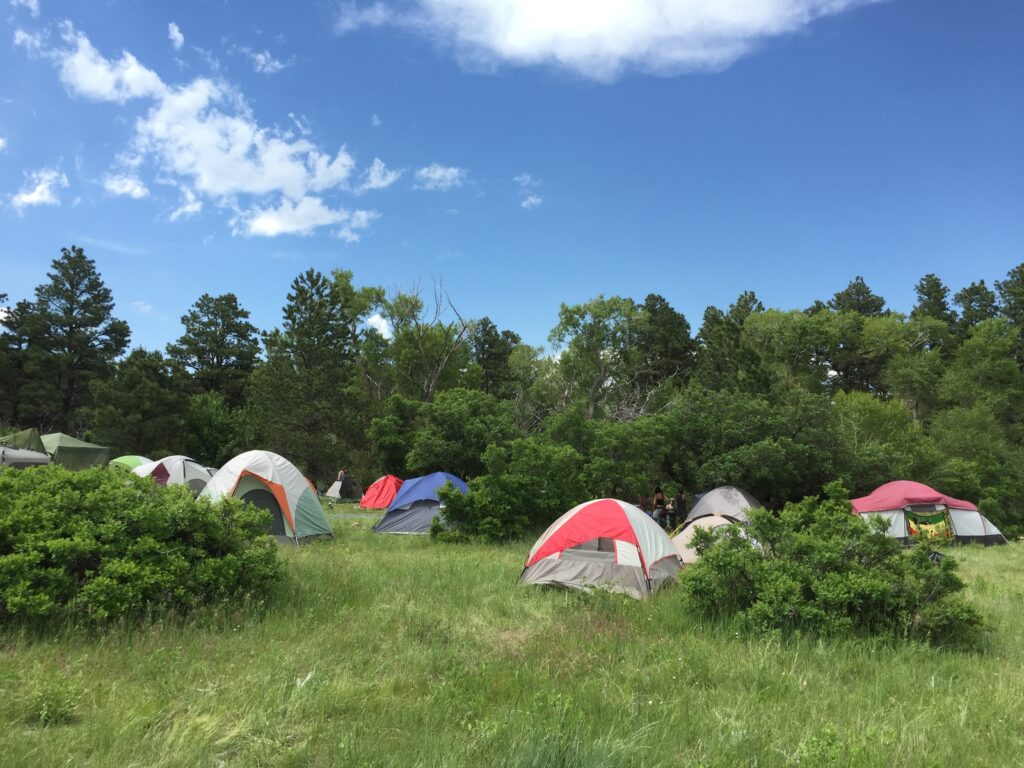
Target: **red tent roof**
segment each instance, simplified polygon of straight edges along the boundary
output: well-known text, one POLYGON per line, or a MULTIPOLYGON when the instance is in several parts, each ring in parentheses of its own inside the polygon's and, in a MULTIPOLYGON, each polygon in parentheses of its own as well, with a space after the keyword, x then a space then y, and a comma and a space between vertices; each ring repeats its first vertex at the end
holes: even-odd
POLYGON ((370 509, 385 509, 389 506, 403 484, 403 480, 393 475, 386 475, 377 480, 369 486, 359 502, 359 507, 370 509))
POLYGON ((941 504, 953 509, 976 511, 977 507, 972 503, 944 495, 928 486, 918 482, 901 480, 884 484, 867 496, 851 500, 854 513, 886 511, 900 509, 908 505, 931 504, 941 504))

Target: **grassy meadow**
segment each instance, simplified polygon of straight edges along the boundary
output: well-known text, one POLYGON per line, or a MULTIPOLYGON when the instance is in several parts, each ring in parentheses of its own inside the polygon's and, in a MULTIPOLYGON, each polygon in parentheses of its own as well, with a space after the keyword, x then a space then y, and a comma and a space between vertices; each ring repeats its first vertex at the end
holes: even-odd
POLYGON ((165 620, 91 634, 70 630, 43 637, 8 631, 0 636, 0 761, 3 766, 575 766, 1024 766, 1024 546, 958 550, 969 592, 993 629, 984 653, 961 653, 884 641, 751 640, 702 623, 685 612, 679 590, 667 590, 646 603, 601 593, 590 595, 518 587, 517 580, 529 543, 499 547, 434 544, 426 537, 374 536, 370 519, 335 515, 335 541, 282 550, 287 580, 271 603, 213 611, 182 621, 165 620))

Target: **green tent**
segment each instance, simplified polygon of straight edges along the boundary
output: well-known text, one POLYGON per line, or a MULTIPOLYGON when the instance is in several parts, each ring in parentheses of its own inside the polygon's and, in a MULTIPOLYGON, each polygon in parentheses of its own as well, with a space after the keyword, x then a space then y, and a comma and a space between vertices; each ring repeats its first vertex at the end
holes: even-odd
POLYGON ((37 429, 31 428, 14 433, 0 438, 0 444, 10 447, 42 453, 46 453, 46 449, 41 439, 37 429))
POLYGON ((109 466, 122 469, 131 470, 143 464, 149 463, 152 461, 144 456, 132 455, 124 455, 111 460, 109 466))
POLYGON ((80 470, 95 466, 103 466, 108 463, 109 455, 109 449, 104 447, 79 440, 63 433, 53 433, 42 436, 42 441, 46 451, 52 458, 54 462, 59 463, 71 470, 80 470))

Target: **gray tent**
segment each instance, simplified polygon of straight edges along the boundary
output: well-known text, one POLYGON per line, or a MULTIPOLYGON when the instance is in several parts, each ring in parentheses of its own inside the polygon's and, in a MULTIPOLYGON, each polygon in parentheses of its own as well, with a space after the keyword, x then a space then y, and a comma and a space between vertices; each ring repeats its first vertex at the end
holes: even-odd
POLYGON ((761 508, 762 504, 747 492, 731 486, 722 486, 704 494, 687 515, 684 525, 699 518, 711 515, 723 516, 737 522, 750 522, 746 510, 761 508))
POLYGON ((51 460, 47 454, 34 451, 0 446, 0 466, 5 466, 15 468, 24 468, 34 466, 40 466, 49 464, 51 460))
POLYGON ((333 500, 357 500, 361 498, 363 494, 360 484, 351 476, 346 474, 342 479, 334 482, 324 495, 333 500))

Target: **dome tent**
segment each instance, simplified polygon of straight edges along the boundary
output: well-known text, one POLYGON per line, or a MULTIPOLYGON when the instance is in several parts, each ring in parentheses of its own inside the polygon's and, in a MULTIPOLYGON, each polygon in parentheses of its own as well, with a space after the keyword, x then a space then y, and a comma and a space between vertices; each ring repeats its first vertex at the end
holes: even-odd
POLYGON ((468 491, 466 483, 455 475, 443 472, 436 472, 429 475, 406 480, 387 508, 385 514, 372 530, 378 533, 396 533, 425 534, 429 532, 434 517, 438 516, 441 506, 437 491, 450 481, 463 495, 468 491))
POLYGON ((211 473, 198 462, 188 457, 180 455, 174 455, 140 465, 132 469, 133 474, 143 477, 151 477, 158 485, 187 485, 192 492, 194 496, 198 496, 203 490, 211 478, 211 473))
POLYGON ((736 524, 735 520, 719 515, 704 515, 684 525, 677 534, 672 537, 672 541, 684 566, 692 564, 699 559, 698 553, 692 546, 692 540, 697 528, 713 530, 721 527, 736 524))
POLYGON ((113 459, 109 462, 109 466, 130 471, 144 464, 149 463, 153 461, 143 456, 135 455, 124 455, 113 459))
POLYGON ((346 474, 341 480, 336 480, 329 488, 324 495, 333 500, 353 500, 362 497, 363 493, 360 484, 350 475, 346 474))
POLYGON ((394 499, 403 484, 403 480, 393 475, 386 475, 377 480, 369 486, 359 502, 360 507, 366 509, 386 509, 394 499))
POLYGON ((947 496, 924 484, 912 481, 894 481, 881 486, 868 495, 851 501, 852 511, 864 517, 879 516, 889 521, 888 535, 908 542, 910 536, 918 533, 951 538, 963 543, 972 542, 988 545, 1008 543, 1005 536, 970 502, 947 496))
POLYGON ((680 567, 680 559, 675 547, 664 531, 640 509, 623 501, 612 499, 598 499, 581 504, 566 512, 545 531, 533 546, 520 578, 520 583, 558 586, 586 591, 592 588, 600 588, 642 599, 675 579, 680 567))
POLYGON ((716 515, 728 518, 735 522, 750 522, 746 510, 759 508, 763 505, 747 492, 732 486, 721 486, 703 494, 687 515, 684 522, 684 527, 692 521, 705 516, 716 515))
POLYGON ((54 461, 73 471, 81 470, 96 466, 105 466, 109 459, 109 448, 83 441, 62 433, 53 433, 42 436, 41 439, 46 451, 54 461))
POLYGON ((270 512, 272 519, 268 532, 279 541, 298 544, 306 539, 334 535, 314 489, 297 468, 286 459, 269 451, 254 450, 236 456, 219 470, 208 483, 201 496, 214 500, 229 496, 238 498, 270 512))

